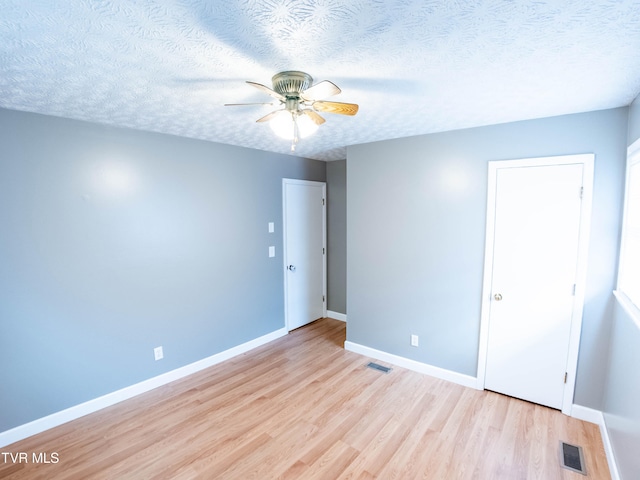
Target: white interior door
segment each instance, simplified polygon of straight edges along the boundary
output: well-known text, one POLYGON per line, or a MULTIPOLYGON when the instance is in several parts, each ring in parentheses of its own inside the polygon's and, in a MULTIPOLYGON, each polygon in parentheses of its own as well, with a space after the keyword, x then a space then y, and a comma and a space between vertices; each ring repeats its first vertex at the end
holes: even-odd
POLYGON ((283 179, 285 294, 285 312, 288 331, 292 330, 320 318, 326 316, 326 254, 325 226, 326 222, 325 197, 326 183, 283 179))
POLYGON ((558 409, 563 408, 566 395, 566 382, 570 372, 575 382, 575 367, 569 368, 570 359, 577 363, 577 349, 571 354, 582 312, 581 300, 576 301, 581 275, 580 257, 585 248, 581 243, 585 165, 581 162, 529 166, 518 164, 508 166, 494 169, 493 239, 489 277, 488 316, 484 388, 558 409))

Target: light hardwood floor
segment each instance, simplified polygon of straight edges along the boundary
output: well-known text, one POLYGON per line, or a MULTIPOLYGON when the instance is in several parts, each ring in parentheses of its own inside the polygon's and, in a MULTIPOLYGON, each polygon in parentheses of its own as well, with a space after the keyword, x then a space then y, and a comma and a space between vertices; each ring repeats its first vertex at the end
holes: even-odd
POLYGON ((489 479, 585 479, 581 475, 559 467, 559 441, 564 441, 584 447, 588 478, 600 480, 610 478, 598 426, 567 417, 557 411, 487 391, 478 391, 397 367, 387 374, 365 367, 370 359, 344 350, 345 323, 324 318, 267 345, 150 392, 1 449, 5 452, 58 453, 58 464, 16 464, 0 462, 0 479, 273 479, 489 479))

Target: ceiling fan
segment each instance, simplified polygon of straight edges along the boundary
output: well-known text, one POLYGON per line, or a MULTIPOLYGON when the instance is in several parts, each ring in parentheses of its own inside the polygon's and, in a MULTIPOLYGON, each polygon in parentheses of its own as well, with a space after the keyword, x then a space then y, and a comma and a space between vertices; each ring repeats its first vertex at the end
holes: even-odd
MULTIPOLYGON (((339 114, 352 116, 356 114, 359 108, 357 104, 327 101, 322 99, 341 93, 340 88, 330 81, 325 80, 313 85, 313 79, 309 74, 298 71, 284 71, 272 76, 273 89, 255 82, 247 81, 248 84, 277 99, 282 108, 272 112, 258 119, 257 122, 269 122, 270 126, 278 136, 292 141, 291 151, 295 151, 295 147, 299 139, 314 133, 325 120, 318 112, 339 114)), ((254 105, 277 105, 273 103, 225 104, 225 106, 254 105)))

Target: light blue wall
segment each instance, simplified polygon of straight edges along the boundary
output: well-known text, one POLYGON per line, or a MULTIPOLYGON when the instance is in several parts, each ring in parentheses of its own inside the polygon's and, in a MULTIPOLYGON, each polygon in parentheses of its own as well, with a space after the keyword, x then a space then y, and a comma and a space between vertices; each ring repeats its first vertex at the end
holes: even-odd
POLYGON ((286 177, 325 181, 325 163, 195 140, 115 128, 0 109, 0 408, 0 432, 209 356, 284 327, 281 179, 286 177), (153 347, 163 345, 166 358, 154 362, 153 347), (268 258, 268 245, 276 246, 276 258, 268 258), (275 222, 276 233, 268 234, 269 221, 275 222))
POLYGON ((627 127, 627 108, 615 109, 454 131, 354 146, 348 149, 347 172, 347 257, 348 341, 474 377, 477 367, 485 230, 488 161, 592 152, 596 156, 592 223, 590 235, 589 264, 575 403, 598 409, 602 408, 602 388, 605 378, 618 245, 627 127), (410 347, 409 340, 412 333, 420 336, 420 348, 410 347))
POLYGON ((340 313, 346 314, 346 225, 346 160, 327 162, 327 214, 328 256, 327 260, 328 292, 328 310, 340 313))
MULTIPOLYGON (((610 346, 610 356, 606 372, 606 384, 603 409, 605 422, 618 468, 623 479, 631 479, 640 477, 640 397, 640 376, 638 372, 640 361, 640 319, 635 319, 615 300, 613 323, 610 346)), ((640 96, 632 104, 629 110, 629 129, 628 144, 630 145, 640 138, 640 96)))

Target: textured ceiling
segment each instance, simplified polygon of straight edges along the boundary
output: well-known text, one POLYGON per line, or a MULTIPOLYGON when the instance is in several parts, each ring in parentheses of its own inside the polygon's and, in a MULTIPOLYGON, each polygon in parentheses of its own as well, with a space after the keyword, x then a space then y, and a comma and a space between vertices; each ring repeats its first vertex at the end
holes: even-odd
POLYGON ((324 114, 327 121, 314 136, 301 140, 295 155, 325 160, 345 159, 345 146, 372 141, 503 122, 628 105, 640 91, 640 2, 636 0, 545 0, 535 1, 465 0, 167 0, 163 1, 103 0, 0 0, 0 107, 147 130, 290 154, 290 143, 275 136, 268 126, 254 121, 274 109, 266 106, 224 107, 224 103, 271 101, 270 97, 243 82, 249 80, 271 86, 271 75, 283 70, 303 70, 319 81, 329 79, 342 88, 342 93, 330 100, 358 103, 361 109, 356 117, 324 114))

